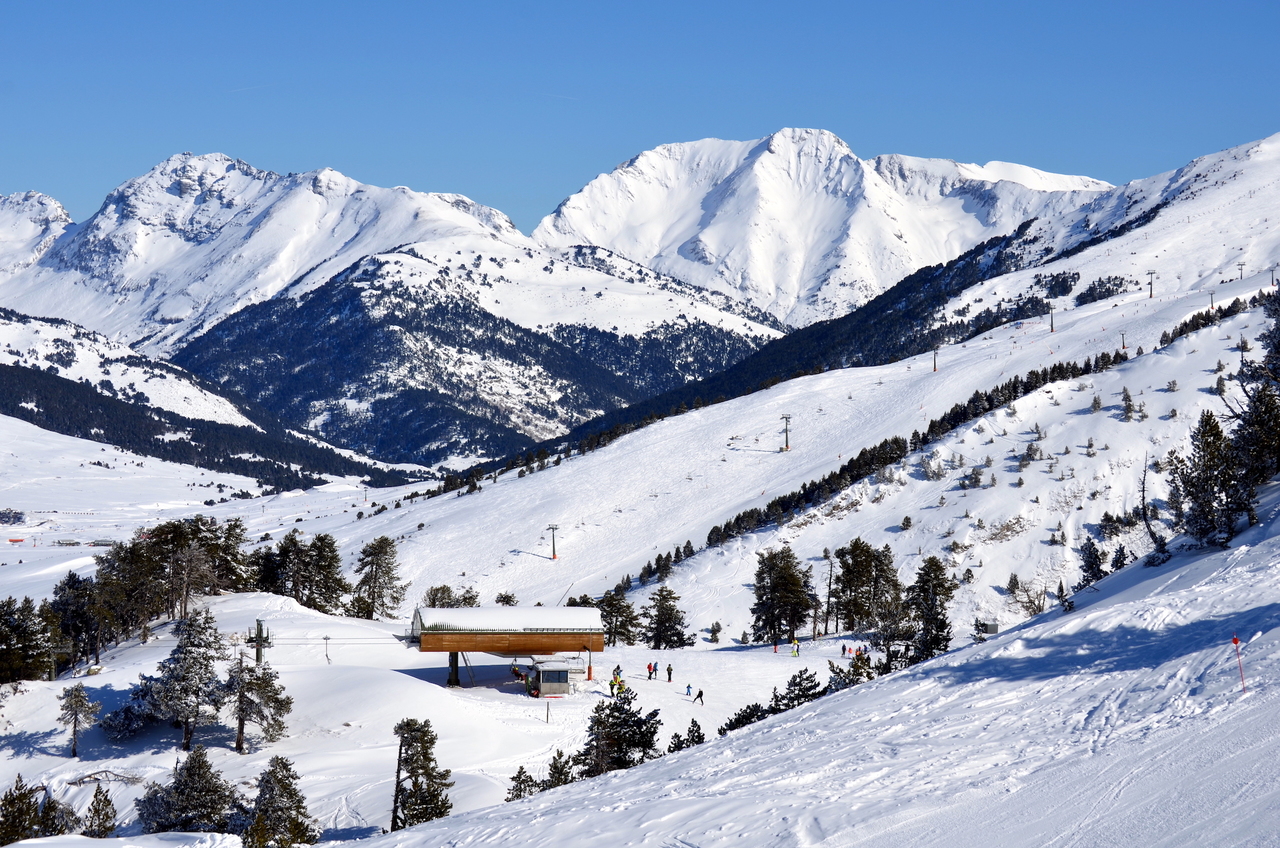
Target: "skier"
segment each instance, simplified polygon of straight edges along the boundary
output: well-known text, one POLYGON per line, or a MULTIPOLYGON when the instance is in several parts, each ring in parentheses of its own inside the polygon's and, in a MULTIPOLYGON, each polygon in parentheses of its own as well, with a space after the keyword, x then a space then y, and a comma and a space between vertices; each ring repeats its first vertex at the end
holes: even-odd
POLYGON ((691 684, 687 684, 686 689, 686 696, 691 698, 692 694, 692 689, 691 684))
POLYGON ((670 663, 666 668, 667 678, 669 683, 672 682, 673 667, 670 663))
POLYGON ((699 689, 694 699, 694 702, 700 703, 704 705, 706 704, 703 700, 703 690, 699 689))

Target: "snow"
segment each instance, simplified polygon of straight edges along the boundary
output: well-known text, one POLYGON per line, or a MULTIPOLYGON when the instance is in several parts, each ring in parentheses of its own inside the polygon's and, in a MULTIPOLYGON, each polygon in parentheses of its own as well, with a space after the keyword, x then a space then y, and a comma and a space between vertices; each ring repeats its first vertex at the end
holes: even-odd
POLYGON ((532 237, 550 247, 597 243, 642 264, 711 289, 731 293, 796 327, 845 314, 921 267, 949 261, 980 242, 1011 230, 1028 218, 1060 215, 1082 204, 1110 185, 1090 178, 1060 176, 1002 162, 981 166, 895 155, 860 160, 841 139, 823 130, 783 129, 763 139, 740 143, 711 139, 658 147, 593 180, 538 225, 532 237))
MULTIPOLYGON (((482 304, 524 326, 585 323, 606 330, 616 325, 625 333, 641 333, 681 315, 730 326, 743 335, 777 336, 777 330, 737 318, 731 300, 714 306, 714 298, 678 281, 624 279, 566 264, 515 229, 504 214, 456 194, 418 193, 402 187, 390 189, 361 184, 331 169, 281 176, 220 154, 177 154, 144 175, 127 181, 109 195, 102 209, 82 225, 67 228, 70 219, 46 226, 50 235, 36 247, 30 224, 12 228, 13 247, 0 246, 0 303, 27 314, 61 316, 153 355, 168 355, 227 316, 248 305, 280 296, 300 297, 363 259, 408 249, 442 266, 464 253, 469 264, 477 254, 503 261, 479 266, 474 288, 488 293, 482 304), (603 304, 594 297, 597 290, 607 295, 603 304)), ((17 195, 0 206, 0 228, 36 202, 17 195)), ((390 254, 401 261, 410 254, 390 254)))
POLYGON ((192 376, 169 364, 145 358, 129 347, 67 322, 23 317, 0 313, 0 363, 44 370, 52 366, 60 378, 87 383, 101 394, 111 397, 132 397, 139 393, 146 396, 146 404, 191 418, 261 429, 241 413, 231 401, 200 386, 192 376))
MULTIPOLYGON (((405 617, 429 585, 476 586, 483 602, 512 591, 524 609, 600 591, 689 538, 699 546, 710 527, 834 469, 859 449, 919 428, 974 393, 1029 370, 1118 348, 1124 330, 1130 362, 1084 378, 1053 384, 961 427, 928 449, 966 464, 930 481, 920 471, 918 454, 781 527, 770 527, 683 561, 669 580, 698 643, 682 651, 611 648, 593 658, 597 669, 621 665, 641 707, 661 710, 663 741, 696 718, 709 741, 619 774, 502 804, 509 777, 524 765, 536 778, 555 751, 581 747, 590 709, 608 694, 600 680, 550 704, 524 698, 507 662, 472 654, 462 689, 445 689, 446 658, 413 650, 406 623, 324 617, 289 600, 257 593, 207 599, 224 633, 243 633, 264 618, 276 644, 267 653, 295 704, 288 736, 238 757, 224 728, 203 729, 214 764, 244 788, 275 753, 293 758, 327 839, 360 840, 366 846, 576 845, 1271 845, 1280 831, 1280 485, 1262 489, 1258 526, 1243 530, 1227 551, 1188 547, 1176 538, 1174 559, 1153 570, 1135 563, 1076 597, 1077 609, 1027 618, 1003 594, 1010 573, 1026 584, 1070 587, 1078 574, 1076 548, 1105 512, 1135 505, 1143 463, 1184 446, 1202 409, 1224 412, 1214 389, 1220 360, 1228 370, 1243 356, 1254 356, 1265 319, 1254 309, 1155 349, 1161 332, 1207 306, 1211 291, 1220 305, 1271 284, 1265 270, 1279 255, 1268 223, 1279 144, 1271 139, 1193 163, 1184 171, 1106 193, 1089 214, 1122 216, 1175 196, 1151 224, 1039 270, 1080 270, 1079 289, 1103 274, 1159 270, 1155 297, 1137 288, 1091 305, 1059 298, 1052 331, 1046 320, 999 328, 931 356, 789 380, 766 391, 668 418, 588 454, 518 479, 513 472, 483 482, 483 492, 408 501, 411 487, 369 491, 350 482, 205 508, 192 486, 229 477, 113 454, 107 469, 81 464, 103 455, 101 447, 0 418, 0 506, 24 509, 30 522, 8 534, 41 542, 1 551, 6 593, 45 595, 68 568, 92 571, 91 548, 52 548, 52 539, 124 538, 133 528, 198 512, 245 519, 250 536, 332 533, 350 566, 361 546, 381 534, 398 540, 402 577, 412 580, 405 617), (828 567, 821 553, 857 538, 890 546, 904 581, 925 555, 940 555, 976 579, 959 590, 951 612, 956 639, 951 653, 719 738, 714 729, 798 671, 838 661, 848 638, 802 638, 800 656, 736 642, 748 622, 756 553, 789 543, 823 589, 828 567), (396 720, 428 717, 441 737, 437 755, 454 772, 454 816, 387 836, 396 720), (1019 472, 1015 460, 1039 425, 1049 457, 1019 472), (999 622, 1001 631, 984 644, 967 644, 972 619, 999 622), (961 491, 956 481, 977 463, 999 479, 961 491), (1124 422, 1117 399, 1127 387, 1149 416, 1124 422), (637 673, 648 662, 674 666, 673 683, 637 673), (1231 637, 1238 634, 1248 693, 1243 693, 1231 637), (791 451, 781 448, 782 414, 791 415, 791 451), (723 625, 720 644, 706 641, 712 621, 723 625), (557 530, 557 559, 550 559, 549 521, 557 530), (1047 544, 1049 533, 1066 534, 1068 547, 1047 544), (1255 352, 1237 350, 1240 337, 1254 341, 1255 352), (705 706, 684 693, 704 689, 705 706)), ((68 680, 4 689, 0 786, 22 773, 84 810, 94 788, 68 782, 95 769, 165 780, 176 756, 177 733, 158 727, 129 745, 110 745, 96 728, 83 739, 81 761, 68 761, 65 731, 54 722, 57 694, 68 680)), ((101 668, 75 670, 93 697, 116 706, 173 646, 165 626, 155 640, 105 652, 101 668)), ((1030 270, 992 280, 947 307, 1012 296, 1030 286, 1030 270)), ((1140 553, 1149 545, 1141 529, 1104 544, 1140 553)), ((141 785, 107 784, 124 814, 141 785)), ((147 836, 127 844, 175 844, 147 836)))

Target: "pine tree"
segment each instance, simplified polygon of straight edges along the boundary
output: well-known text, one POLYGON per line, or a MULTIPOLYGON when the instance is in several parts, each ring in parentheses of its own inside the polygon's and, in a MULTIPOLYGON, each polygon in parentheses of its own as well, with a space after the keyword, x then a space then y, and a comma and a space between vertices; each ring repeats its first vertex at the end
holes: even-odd
POLYGON ((1096 545, 1091 537, 1087 537, 1080 549, 1081 563, 1081 580, 1072 590, 1077 593, 1094 584, 1104 576, 1103 565, 1105 561, 1105 553, 1096 545))
POLYGON ((498 605, 513 607, 518 605, 518 601, 515 595, 509 592, 498 592, 495 598, 495 603, 498 605))
POLYGON ((196 745, 186 759, 175 767, 172 782, 165 786, 150 782, 142 797, 134 802, 144 834, 168 831, 189 832, 226 832, 233 809, 239 799, 234 789, 211 764, 203 745, 196 745))
POLYGON ((447 816, 451 812, 452 804, 446 791, 455 784, 450 780, 451 770, 439 768, 434 751, 438 740, 429 720, 404 719, 395 726, 394 733, 399 739, 399 750, 390 830, 394 831, 447 816))
POLYGON ((70 728, 72 737, 71 757, 75 759, 78 755, 78 737, 81 730, 90 728, 96 721, 102 703, 90 701, 83 683, 78 683, 66 688, 58 697, 62 704, 58 721, 70 728))
POLYGON ((49 656, 51 647, 48 629, 40 616, 35 603, 30 597, 24 597, 20 602, 11 596, 0 602, 0 683, 46 678, 51 672, 49 656))
POLYGON ((884 651, 885 656, 878 669, 879 673, 886 674, 903 667, 909 662, 908 647, 915 643, 918 632, 915 616, 915 607, 905 596, 903 587, 894 570, 890 568, 881 578, 874 588, 871 605, 873 614, 874 628, 868 637, 872 646, 884 651))
POLYGON ((222 706, 226 693, 214 663, 227 657, 227 649, 211 612, 207 608, 194 611, 174 626, 177 644, 168 658, 159 664, 157 678, 143 677, 143 684, 148 686, 155 716, 163 720, 172 720, 180 724, 183 730, 182 750, 190 750, 195 727, 216 722, 218 709, 222 706))
POLYGON ((797 632, 808 619, 816 598, 811 582, 811 569, 801 569, 795 555, 788 545, 779 550, 767 550, 757 554, 758 562, 754 580, 755 603, 752 607, 754 637, 757 642, 771 641, 775 644, 785 634, 789 640, 794 640, 797 632))
POLYGON ((678 733, 674 734, 668 747, 668 753, 672 753, 704 743, 706 739, 701 727, 696 719, 691 719, 690 725, 686 734, 682 736, 678 733))
POLYGON ((342 597, 353 589, 342 573, 341 558, 334 536, 322 533, 315 536, 311 543, 306 546, 304 557, 307 581, 305 586, 300 587, 303 605, 327 614, 333 614, 342 608, 342 597))
POLYGON ((287 848, 300 844, 315 844, 319 838, 319 829, 307 810, 305 798, 297 786, 299 778, 290 760, 281 756, 273 756, 257 781, 258 792, 249 814, 251 823, 242 838, 245 848, 287 848))
POLYGON ((846 546, 839 548, 834 552, 838 565, 832 602, 838 617, 844 624, 845 629, 856 632, 865 632, 874 628, 874 600, 886 591, 885 587, 898 579, 892 566, 893 556, 887 545, 877 551, 860 538, 855 538, 846 546))
POLYGON ((522 764, 511 778, 512 784, 505 798, 507 802, 519 800, 534 795, 540 791, 539 783, 529 774, 522 764))
POLYGON ((1275 425, 1280 419, 1280 395, 1272 384, 1263 384, 1248 393, 1248 398, 1238 417, 1237 425, 1231 436, 1232 448, 1235 455, 1235 463, 1243 477, 1245 485, 1260 485, 1280 472, 1280 428, 1275 425))
POLYGON ((670 588, 663 586, 656 590, 651 597, 650 602, 642 611, 644 639, 653 650, 687 647, 696 641, 696 636, 685 632, 686 623, 684 614, 675 604, 681 599, 670 588))
POLYGON ((557 749, 548 766, 548 774, 546 779, 540 782, 538 791, 544 791, 574 782, 576 778, 574 774, 572 760, 563 750, 557 749))
POLYGON ((624 591, 605 592, 595 606, 600 612, 604 631, 605 645, 612 647, 621 642, 627 645, 634 645, 641 627, 640 620, 632 604, 627 600, 624 591))
POLYGON ((1213 413, 1205 410, 1191 436, 1191 454, 1186 458, 1175 454, 1171 461, 1170 500, 1176 517, 1180 515, 1182 524, 1187 533, 1202 543, 1218 544, 1225 547, 1234 535, 1234 524, 1240 515, 1248 516, 1251 523, 1256 521, 1253 506, 1254 491, 1247 477, 1236 468, 1236 455, 1213 413))
POLYGON ((832 693, 840 691, 873 679, 875 675, 868 656, 860 653, 850 659, 848 669, 837 666, 833 661, 828 661, 830 675, 827 687, 827 692, 832 693))
POLYGON ((293 699, 285 694, 283 688, 278 681, 278 675, 264 658, 261 664, 247 665, 243 653, 231 668, 226 686, 237 727, 235 748, 238 753, 245 753, 244 739, 246 722, 256 724, 260 729, 266 741, 273 742, 282 737, 286 729, 284 718, 292 709, 293 699))
POLYGON ((1128 421, 1132 421, 1134 416, 1135 406, 1132 396, 1127 387, 1123 387, 1122 392, 1122 398, 1123 420, 1128 421))
POLYGON ((626 689, 615 698, 598 702, 589 719, 586 745, 572 758, 583 777, 594 777, 612 771, 627 769, 659 756, 656 744, 661 722, 658 709, 643 715, 640 708, 634 706, 636 695, 632 689, 626 689))
POLYGON ((13 786, 0 797, 0 845, 6 845, 22 840, 40 837, 40 807, 38 798, 42 787, 25 783, 19 773, 13 786))
POLYGON ((949 650, 952 637, 952 631, 947 612, 948 606, 958 588, 958 583, 949 576, 942 561, 936 555, 925 558, 912 585, 908 589, 908 598, 919 626, 913 650, 912 661, 919 662, 939 655, 949 650))
POLYGON ((390 617, 396 613, 405 596, 407 585, 399 581, 396 547, 391 537, 381 536, 362 548, 355 570, 361 576, 354 589, 353 607, 359 611, 359 617, 371 620, 378 617, 390 617))
POLYGON ((768 710, 772 714, 777 714, 794 708, 814 700, 824 694, 824 687, 818 683, 816 675, 807 668, 797 671, 788 681, 785 690, 781 695, 774 687, 768 710))
POLYGON ((92 838, 101 839, 110 838, 115 832, 117 828, 117 811, 103 784, 99 783, 96 788, 85 821, 84 835, 92 838))
POLYGON ((690 540, 686 540, 683 547, 683 558, 688 559, 694 555, 695 551, 690 540))
POLYGON ((1110 564, 1110 571, 1113 573, 1122 569, 1128 564, 1129 556, 1123 544, 1120 544, 1111 559, 1110 564))
POLYGON ((751 703, 738 711, 723 725, 719 727, 717 731, 719 736, 723 736, 732 731, 760 721, 771 716, 770 711, 758 703, 751 703))
POLYGON ((54 798, 46 787, 44 802, 41 807, 39 819, 39 833, 41 837, 58 836, 77 832, 81 829, 82 821, 70 805, 54 798))

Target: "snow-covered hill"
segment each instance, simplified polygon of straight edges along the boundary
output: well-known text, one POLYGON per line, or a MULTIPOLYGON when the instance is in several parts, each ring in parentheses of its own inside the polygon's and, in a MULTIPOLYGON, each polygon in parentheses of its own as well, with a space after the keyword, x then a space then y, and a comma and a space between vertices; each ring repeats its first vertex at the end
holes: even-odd
POLYGON ((1111 187, 1091 178, 1055 175, 1011 163, 992 162, 982 166, 896 155, 860 160, 841 139, 823 130, 783 129, 763 139, 743 142, 713 139, 663 146, 643 153, 592 181, 544 220, 532 235, 544 244, 561 249, 580 244, 600 245, 664 273, 739 297, 796 327, 848 313, 920 267, 944 263, 992 236, 1008 233, 1030 217, 1059 218, 1111 187))
POLYGON ((0 364, 43 370, 72 381, 88 384, 103 395, 143 404, 178 413, 186 417, 260 429, 232 401, 202 385, 189 374, 166 362, 143 356, 127 346, 64 320, 32 318, 0 307, 0 344, 4 348, 0 364))

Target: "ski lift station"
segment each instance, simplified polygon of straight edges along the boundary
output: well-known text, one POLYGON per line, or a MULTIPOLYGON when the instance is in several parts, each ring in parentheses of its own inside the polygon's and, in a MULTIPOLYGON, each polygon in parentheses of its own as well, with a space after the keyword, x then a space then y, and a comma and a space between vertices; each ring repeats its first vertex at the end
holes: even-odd
MULTIPOLYGON (((567 694, 570 690, 566 660, 555 655, 586 652, 588 656, 604 649, 604 632, 599 610, 588 607, 475 607, 471 608, 419 608, 414 611, 410 633, 417 641, 420 652, 449 652, 449 686, 460 686, 459 655, 469 652, 485 653, 511 659, 529 657, 535 666, 536 690, 542 695, 567 694)), ((589 659, 586 677, 591 677, 589 659)))

